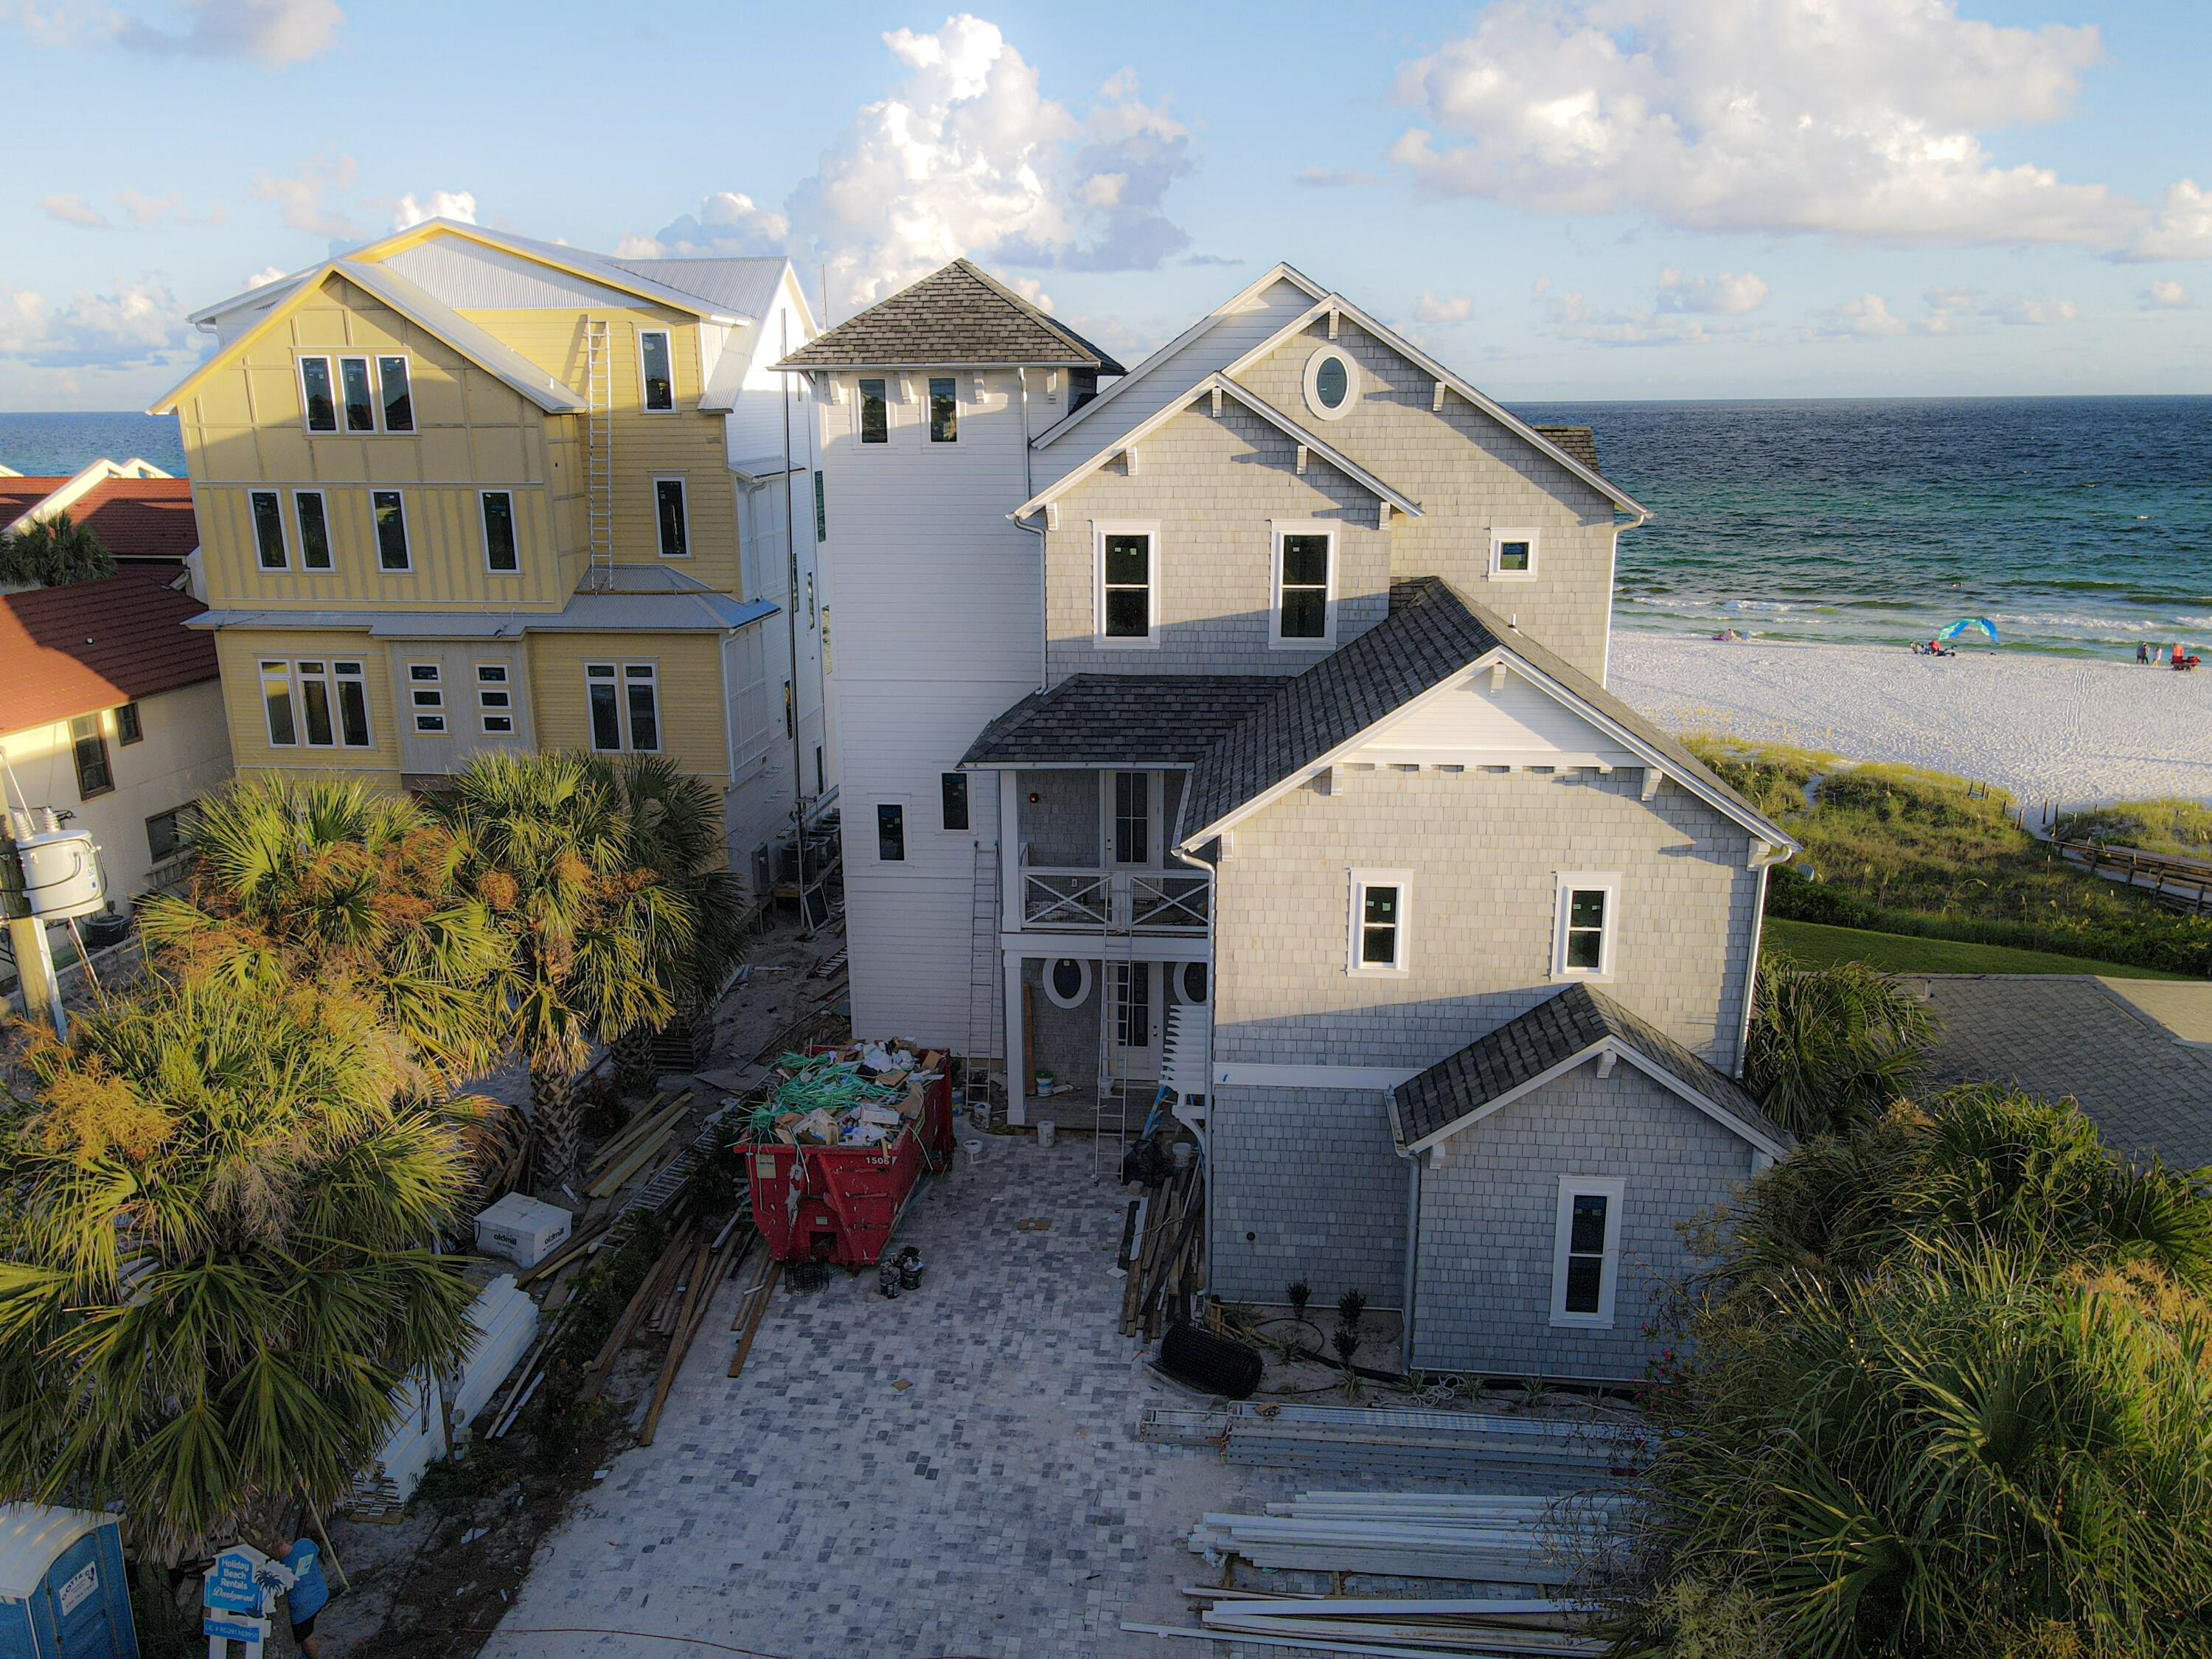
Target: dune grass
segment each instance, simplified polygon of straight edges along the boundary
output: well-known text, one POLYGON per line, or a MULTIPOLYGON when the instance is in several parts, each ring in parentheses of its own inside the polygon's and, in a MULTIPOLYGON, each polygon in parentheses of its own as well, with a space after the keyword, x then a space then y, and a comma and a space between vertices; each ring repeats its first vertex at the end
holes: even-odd
POLYGON ((2136 801, 2123 801, 2060 817, 2053 832, 2061 839, 2100 842, 2168 856, 2212 860, 2212 805, 2173 797, 2136 801))
POLYGON ((1825 967, 1851 960, 1891 973, 1974 973, 2017 975, 2100 975, 2121 977, 2185 981, 2198 976, 2050 952, 1912 935, 1890 933, 1769 917, 1765 925, 1765 942, 1809 967, 1825 967))

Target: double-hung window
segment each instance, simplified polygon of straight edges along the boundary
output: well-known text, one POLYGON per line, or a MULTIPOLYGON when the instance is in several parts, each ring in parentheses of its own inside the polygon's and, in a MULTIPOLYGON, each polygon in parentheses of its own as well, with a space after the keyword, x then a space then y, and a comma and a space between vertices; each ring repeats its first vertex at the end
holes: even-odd
POLYGON ((137 702, 132 702, 118 707, 116 710, 118 741, 122 746, 129 746, 143 741, 143 734, 141 708, 137 702))
POLYGON ((1535 528, 1493 528, 1491 532, 1491 548, 1488 574, 1492 580, 1531 580, 1536 579, 1540 537, 1535 528))
POLYGON ((860 441, 865 444, 884 444, 888 442, 888 405, 885 380, 879 378, 862 378, 858 382, 858 410, 860 441))
POLYGON ((1097 586, 1095 599, 1097 622, 1096 644, 1107 647, 1156 645, 1159 608, 1158 557, 1159 538, 1158 524, 1097 522, 1093 524, 1097 586))
POLYGON ((513 493, 507 490, 487 489, 479 493, 487 569, 493 574, 514 574, 519 571, 519 553, 513 493))
POLYGON ((1403 870, 1355 869, 1350 872, 1350 926, 1347 971, 1356 976, 1399 975, 1407 972, 1409 959, 1409 898, 1412 873, 1403 870))
POLYGON ((414 662, 407 664, 407 681, 413 728, 417 733, 442 734, 448 730, 444 699, 441 665, 434 662, 414 662))
POLYGON ((508 666, 502 664, 477 664, 475 671, 482 731, 487 734, 511 734, 514 729, 508 666))
POLYGON ((263 660, 258 663, 269 740, 272 746, 296 746, 299 741, 292 695, 289 664, 283 660, 263 660))
POLYGON ((114 788, 113 775, 100 715, 96 714, 73 718, 70 724, 74 760, 81 802, 110 792, 114 788))
POLYGON ((1272 528, 1273 591, 1270 647, 1284 649, 1327 648, 1334 644, 1334 607, 1337 525, 1323 521, 1275 521, 1272 528))
POLYGON ((320 489, 295 489, 294 494, 295 512, 303 569, 328 571, 332 568, 332 554, 325 494, 320 489))
POLYGON ((259 567, 266 571, 287 568, 289 561, 279 492, 257 489, 249 492, 252 518, 259 567))
POLYGON ((928 380, 929 441, 933 443, 951 443, 957 441, 958 410, 956 380, 951 377, 933 378, 928 380))
POLYGON ((1618 1178, 1562 1176, 1559 1181, 1555 1229, 1554 1268, 1550 1322, 1553 1327, 1612 1328, 1614 1323, 1624 1182, 1618 1178))
POLYGON ((380 569, 388 572, 407 572, 411 568, 408 536, 401 492, 395 490, 374 490, 371 495, 380 569))
POLYGON ((1585 979, 1606 980, 1613 976, 1621 876, 1617 872, 1560 872, 1557 878, 1557 902, 1552 968, 1553 980, 1585 979))
POLYGON ((586 664, 586 694, 592 749, 601 751, 657 752, 660 750, 656 665, 639 663, 601 663, 586 664))
POLYGON ((689 558, 688 518, 685 482, 682 477, 663 477, 653 480, 655 508, 660 557, 670 559, 689 558))
POLYGON ((669 412, 675 409, 671 334, 665 330, 646 330, 639 332, 643 409, 649 412, 669 412))

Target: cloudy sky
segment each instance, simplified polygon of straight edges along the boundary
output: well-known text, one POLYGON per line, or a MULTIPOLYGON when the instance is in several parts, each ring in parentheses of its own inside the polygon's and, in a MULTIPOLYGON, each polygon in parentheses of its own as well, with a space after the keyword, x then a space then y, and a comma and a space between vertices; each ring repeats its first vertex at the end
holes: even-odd
POLYGON ((200 356, 185 314, 262 278, 439 211, 601 250, 793 253, 838 318, 961 252, 978 259, 1122 353, 1140 353, 1281 258, 1406 327, 1497 394, 1513 398, 2209 392, 2212 379, 2212 128, 2197 69, 2212 52, 2212 7, 2110 0, 1503 0, 1487 6, 1363 8, 1287 4, 991 5, 975 14, 887 5, 586 5, 565 0, 0 0, 0 52, 19 94, 0 143, 0 410, 140 408, 200 356))

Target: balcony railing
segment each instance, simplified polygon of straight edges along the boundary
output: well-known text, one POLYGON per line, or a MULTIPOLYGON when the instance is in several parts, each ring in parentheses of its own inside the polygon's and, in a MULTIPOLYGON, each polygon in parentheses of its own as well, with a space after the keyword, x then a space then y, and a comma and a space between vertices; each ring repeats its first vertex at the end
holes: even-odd
POLYGON ((1204 933, 1208 921, 1211 878, 1197 873, 1024 866, 1022 872, 1022 927, 1043 930, 1187 934, 1204 933))

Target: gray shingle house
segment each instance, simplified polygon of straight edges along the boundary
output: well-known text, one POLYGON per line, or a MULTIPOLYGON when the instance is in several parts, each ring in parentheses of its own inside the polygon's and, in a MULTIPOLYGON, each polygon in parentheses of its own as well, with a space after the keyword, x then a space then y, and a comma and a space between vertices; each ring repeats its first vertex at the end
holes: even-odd
POLYGON ((1408 1364, 1426 1370, 1621 1381, 1641 1372, 1645 1304, 1683 1265, 1676 1229, 1786 1147, 1739 1084, 1766 871, 1795 844, 1691 755, 1604 690, 1614 540, 1645 511, 1602 475, 1587 429, 1531 428, 1344 298, 1279 265, 1130 372, 963 264, 850 319, 793 356, 819 421, 836 692, 845 756, 845 835, 856 1031, 910 1035, 993 1058, 1007 1077, 1011 1115, 1134 1125, 1158 1093, 1200 1134, 1209 1165, 1208 1285, 1217 1297, 1275 1303, 1301 1278, 1324 1300, 1352 1287, 1404 1317, 1408 1364))

